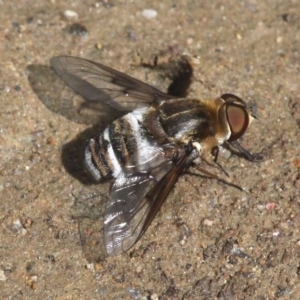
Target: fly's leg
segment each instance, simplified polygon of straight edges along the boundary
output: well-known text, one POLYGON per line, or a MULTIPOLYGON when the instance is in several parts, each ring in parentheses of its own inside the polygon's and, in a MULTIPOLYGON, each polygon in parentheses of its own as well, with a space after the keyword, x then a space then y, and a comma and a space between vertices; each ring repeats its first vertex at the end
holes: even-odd
POLYGON ((234 142, 227 143, 228 146, 236 150, 241 154, 242 154, 245 159, 252 162, 258 162, 263 160, 263 155, 259 153, 252 154, 238 143, 237 141, 232 141, 234 142))

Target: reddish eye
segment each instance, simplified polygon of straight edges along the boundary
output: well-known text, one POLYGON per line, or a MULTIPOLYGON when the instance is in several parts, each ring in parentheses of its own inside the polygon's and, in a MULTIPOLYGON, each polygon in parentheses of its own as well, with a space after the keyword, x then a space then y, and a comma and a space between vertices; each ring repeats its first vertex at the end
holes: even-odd
POLYGON ((231 103, 232 104, 228 104, 226 112, 227 114, 227 118, 231 131, 231 135, 228 141, 232 141, 236 140, 242 136, 246 130, 249 124, 249 117, 247 112, 242 106, 231 103))

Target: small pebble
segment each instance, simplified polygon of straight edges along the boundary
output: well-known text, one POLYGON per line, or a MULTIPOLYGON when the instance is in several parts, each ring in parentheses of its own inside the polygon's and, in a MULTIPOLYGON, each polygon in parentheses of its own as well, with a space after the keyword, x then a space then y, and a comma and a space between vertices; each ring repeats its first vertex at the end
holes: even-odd
POLYGON ((36 290, 37 286, 37 283, 38 277, 35 275, 32 276, 27 278, 26 283, 27 286, 33 290, 36 290))
POLYGON ((213 225, 213 221, 208 219, 204 219, 203 221, 203 225, 208 226, 212 226, 213 225))
POLYGON ((188 38, 186 42, 187 42, 188 45, 191 45, 193 42, 194 41, 193 38, 188 38))
POLYGON ((142 16, 148 19, 151 19, 156 18, 157 14, 157 11, 153 9, 144 9, 142 12, 142 16))
POLYGON ((267 203, 265 207, 266 207, 267 210, 274 210, 276 207, 276 203, 274 202, 270 202, 268 203, 267 203))
POLYGON ((237 32, 236 36, 238 40, 241 40, 242 39, 242 35, 238 33, 237 32))
POLYGON ((265 209, 265 205, 259 204, 257 205, 257 209, 261 211, 265 209))
POLYGON ((101 50, 102 49, 102 45, 99 41, 98 43, 95 44, 97 45, 95 45, 98 50, 101 50))
POLYGON ((0 281, 6 281, 6 277, 3 270, 0 270, 0 281))
POLYGON ((135 288, 127 288, 127 293, 132 297, 130 298, 137 299, 141 299, 141 294, 139 290, 135 288))
POLYGON ((23 230, 23 226, 20 220, 18 219, 17 219, 13 222, 12 229, 12 230, 17 232, 21 230, 22 228, 23 230))
POLYGON ((76 19, 78 18, 78 14, 74 11, 70 10, 65 10, 63 14, 64 14, 64 16, 68 19, 76 19))
POLYGON ((78 23, 76 23, 72 24, 69 28, 69 33, 75 36, 78 36, 83 37, 88 35, 88 31, 87 31, 86 27, 78 23))
POLYGON ((94 264, 92 263, 90 263, 86 265, 86 268, 93 271, 95 270, 94 264))
POLYGON ((151 295, 150 298, 152 300, 158 300, 159 299, 157 294, 155 293, 151 295))

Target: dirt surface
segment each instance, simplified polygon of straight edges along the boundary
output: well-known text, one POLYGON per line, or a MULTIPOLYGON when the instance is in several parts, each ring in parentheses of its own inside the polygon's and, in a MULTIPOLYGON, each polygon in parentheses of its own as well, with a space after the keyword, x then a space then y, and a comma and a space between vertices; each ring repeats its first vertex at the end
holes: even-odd
POLYGON ((300 299, 300 196, 300 86, 300 4, 298 0, 240 1, 84 1, 0 1, 0 247, 0 299, 278 299, 300 299), (265 159, 260 163, 252 163, 236 156, 220 158, 220 162, 230 175, 229 180, 243 187, 243 192, 222 183, 187 174, 182 175, 159 213, 142 239, 127 254, 113 258, 102 258, 101 209, 109 191, 109 183, 91 185, 82 168, 82 146, 97 130, 74 108, 78 97, 63 85, 49 68, 49 58, 61 54, 73 55, 101 62, 165 90, 171 81, 166 68, 153 67, 155 63, 164 65, 166 57, 186 55, 192 63, 194 74, 189 92, 190 96, 215 98, 223 93, 233 93, 248 101, 257 101, 259 120, 253 123, 241 142, 243 146, 253 152, 263 151, 265 159), (142 11, 150 8, 158 14, 149 20, 142 11), (65 13, 66 9, 78 15, 65 13))

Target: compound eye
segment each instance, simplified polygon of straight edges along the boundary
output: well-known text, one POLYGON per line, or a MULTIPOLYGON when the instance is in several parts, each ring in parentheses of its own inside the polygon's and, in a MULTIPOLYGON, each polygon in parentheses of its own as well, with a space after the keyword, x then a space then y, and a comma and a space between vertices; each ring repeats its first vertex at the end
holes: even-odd
POLYGON ((241 137, 245 132, 249 124, 249 117, 248 113, 245 108, 240 105, 232 103, 229 103, 226 110, 227 118, 231 131, 231 135, 228 141, 234 141, 241 137))

